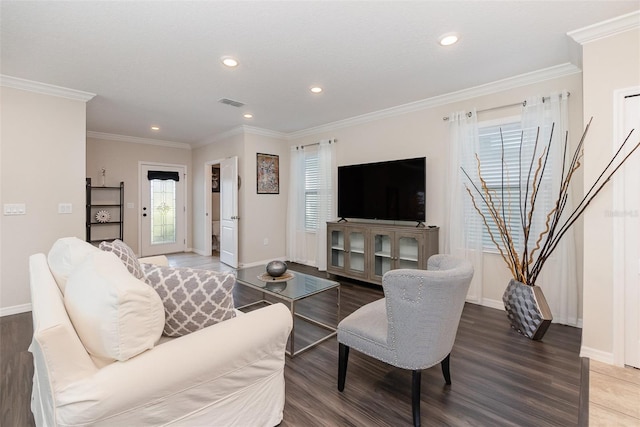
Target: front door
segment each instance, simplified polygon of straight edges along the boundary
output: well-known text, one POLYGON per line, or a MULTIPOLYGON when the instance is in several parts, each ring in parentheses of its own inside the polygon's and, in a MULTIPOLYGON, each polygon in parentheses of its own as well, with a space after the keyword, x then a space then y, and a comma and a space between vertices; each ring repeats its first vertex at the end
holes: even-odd
POLYGON ((148 256, 179 252, 184 252, 186 248, 186 237, 185 226, 186 208, 185 204, 186 170, 184 166, 174 165, 140 164, 140 248, 141 256, 148 256))

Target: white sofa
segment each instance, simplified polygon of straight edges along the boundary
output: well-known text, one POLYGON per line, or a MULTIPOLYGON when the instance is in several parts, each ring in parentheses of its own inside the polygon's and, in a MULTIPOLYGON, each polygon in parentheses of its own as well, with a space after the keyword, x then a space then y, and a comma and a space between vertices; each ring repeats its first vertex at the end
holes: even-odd
MULTIPOLYGON (((78 335, 66 310, 63 293, 64 287, 57 283, 44 253, 31 256, 29 261, 34 333, 30 349, 34 359, 34 372, 31 409, 38 426, 145 426, 149 425, 238 426, 275 426, 282 420, 285 399, 284 380, 285 345, 292 325, 291 313, 283 304, 276 304, 244 314, 178 338, 164 337, 151 348, 125 361, 106 362, 89 354, 78 335)), ((156 262, 166 260, 161 256, 156 262)))

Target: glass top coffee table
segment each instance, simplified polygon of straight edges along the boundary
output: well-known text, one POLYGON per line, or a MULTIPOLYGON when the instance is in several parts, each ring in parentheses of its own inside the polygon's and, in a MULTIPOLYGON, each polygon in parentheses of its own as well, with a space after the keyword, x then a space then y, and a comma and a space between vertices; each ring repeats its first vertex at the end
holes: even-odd
POLYGON ((314 346, 336 335, 337 331, 336 327, 296 312, 296 303, 304 299, 332 290, 337 290, 336 325, 339 320, 340 284, 337 282, 294 271, 287 270, 283 278, 287 280, 270 280, 264 277, 265 266, 256 266, 235 270, 237 283, 262 292, 262 299, 236 308, 240 310, 257 304, 272 303, 265 298, 266 294, 288 304, 294 320, 292 329, 289 339, 289 349, 286 353, 293 357, 314 346), (295 351, 295 318, 301 319, 328 331, 328 333, 299 349, 295 351))

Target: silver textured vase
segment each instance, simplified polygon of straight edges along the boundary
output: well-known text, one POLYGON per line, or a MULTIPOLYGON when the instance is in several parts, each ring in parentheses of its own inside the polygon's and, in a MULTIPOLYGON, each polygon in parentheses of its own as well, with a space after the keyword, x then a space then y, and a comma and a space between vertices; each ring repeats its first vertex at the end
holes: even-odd
POLYGON ((520 333, 533 340, 541 340, 549 327, 553 318, 549 307, 541 288, 537 286, 529 286, 515 280, 511 279, 502 297, 506 312, 513 328, 520 333))
POLYGON ((287 266, 285 262, 277 260, 276 260, 269 262, 266 267, 266 270, 269 275, 273 277, 279 277, 283 275, 286 271, 287 270, 287 266))

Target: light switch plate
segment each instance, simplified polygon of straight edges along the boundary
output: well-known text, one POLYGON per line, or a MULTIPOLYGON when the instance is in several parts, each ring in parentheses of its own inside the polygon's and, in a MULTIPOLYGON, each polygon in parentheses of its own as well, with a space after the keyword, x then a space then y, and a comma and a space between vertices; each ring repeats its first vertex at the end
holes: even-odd
POLYGON ((11 204, 4 204, 3 207, 4 215, 25 215, 26 213, 26 204, 22 203, 15 203, 11 204))
POLYGON ((72 212, 72 204, 70 203, 59 203, 58 208, 58 213, 61 214, 71 214, 72 212))

